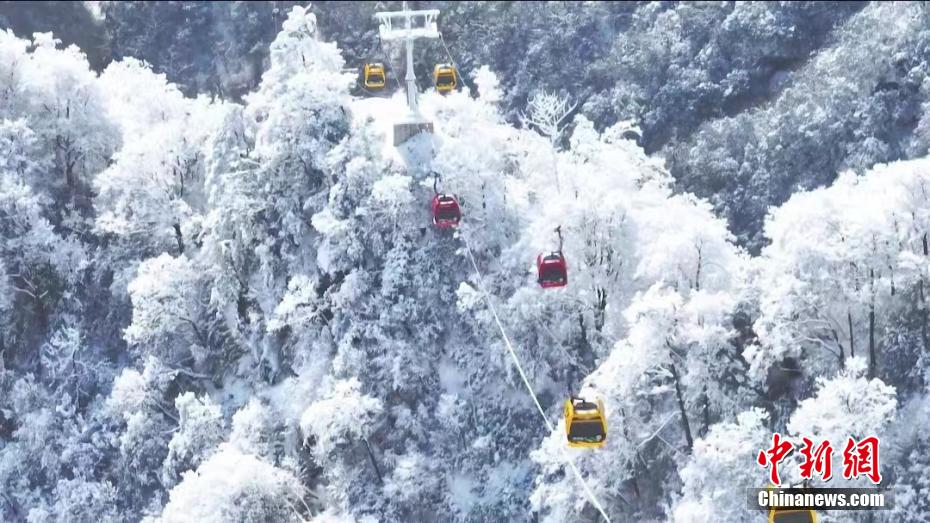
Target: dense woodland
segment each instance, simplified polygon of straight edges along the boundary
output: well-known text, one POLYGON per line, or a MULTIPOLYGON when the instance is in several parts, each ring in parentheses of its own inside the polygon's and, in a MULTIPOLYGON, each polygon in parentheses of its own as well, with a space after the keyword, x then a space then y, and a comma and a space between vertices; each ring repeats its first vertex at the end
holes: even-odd
MULTIPOLYGON (((820 522, 930 520, 928 470, 930 282, 930 91, 927 86, 930 13, 921 3, 411 3, 440 9, 443 40, 420 47, 421 104, 437 129, 395 150, 386 132, 402 95, 371 97, 358 87, 357 70, 365 60, 384 60, 392 76, 403 66, 399 47, 379 43, 372 12, 399 7, 397 2, 296 3, 80 3, 84 31, 56 26, 46 4, 1 4, 0 74, 0 515, 3 521, 315 521, 598 521, 598 514, 566 466, 562 401, 582 387, 605 399, 610 433, 604 449, 567 452, 613 521, 742 522, 766 519, 746 507, 744 487, 764 484, 767 472, 753 463, 775 430, 794 438, 881 437, 883 484, 896 492, 894 511, 821 513, 820 522), (561 226, 571 282, 564 290, 540 289, 535 280, 535 255, 558 247, 554 227, 561 226), (434 173, 461 198, 465 218, 455 234, 430 225, 434 173), (547 430, 509 359, 490 299, 555 430, 547 430), (452 60, 462 71, 463 89, 443 97, 428 87, 432 63, 452 60)), ((829 486, 869 484, 834 477, 829 486)))

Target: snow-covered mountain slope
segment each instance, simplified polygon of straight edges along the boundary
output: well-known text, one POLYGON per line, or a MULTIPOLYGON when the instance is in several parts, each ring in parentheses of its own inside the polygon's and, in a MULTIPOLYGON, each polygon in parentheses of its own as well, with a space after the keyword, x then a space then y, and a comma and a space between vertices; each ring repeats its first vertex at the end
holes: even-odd
MULTIPOLYGON (((272 46, 270 68, 243 104, 187 97, 142 63, 126 59, 93 76, 81 54, 40 35, 32 44, 0 32, 0 145, 0 231, 3 235, 0 298, 4 333, 0 364, 0 513, 12 520, 283 521, 597 521, 598 513, 567 464, 570 460, 612 521, 746 521, 759 515, 744 508, 742 489, 765 480, 753 457, 770 433, 834 435, 864 429, 893 441, 890 483, 915 490, 922 462, 904 464, 926 441, 905 427, 926 413, 924 383, 926 239, 924 160, 884 166, 863 177, 846 173, 834 187, 801 194, 771 213, 766 231, 773 243, 756 259, 745 255, 706 200, 674 192, 667 169, 630 140, 625 124, 599 132, 583 116, 576 117, 566 143, 503 122, 497 77, 485 67, 471 75, 478 94, 423 92, 419 102, 436 129, 394 148, 390 127, 407 112, 401 95, 357 98, 338 48, 319 39, 314 15, 296 6, 272 46), (608 434, 602 449, 566 449, 562 401, 581 391, 604 399, 608 434), (463 220, 455 231, 434 228, 429 211, 435 185, 461 201, 463 220), (536 255, 562 248, 570 284, 542 290, 536 280, 536 255), (544 422, 515 368, 502 334, 506 334, 550 425, 544 422), (857 398, 846 412, 841 398, 857 398)), ((915 496, 894 514, 920 514, 924 507, 915 496)))

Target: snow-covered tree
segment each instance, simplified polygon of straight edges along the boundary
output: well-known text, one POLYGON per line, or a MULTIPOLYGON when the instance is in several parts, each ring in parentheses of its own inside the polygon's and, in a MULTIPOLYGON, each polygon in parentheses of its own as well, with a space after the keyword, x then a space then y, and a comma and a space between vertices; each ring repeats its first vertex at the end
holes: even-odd
POLYGON ((526 113, 520 116, 524 126, 537 130, 553 144, 558 143, 563 129, 567 123, 566 119, 572 112, 577 104, 569 105, 569 99, 554 93, 539 91, 528 100, 526 113))
POLYGON ((925 160, 880 166, 864 176, 846 172, 831 187, 798 194, 771 214, 765 232, 773 241, 758 261, 759 316, 754 325, 762 346, 746 352, 756 379, 764 380, 770 367, 786 357, 802 358, 810 371, 840 368, 849 356, 863 356, 868 363, 869 376, 902 373, 913 375, 917 357, 915 342, 926 347, 925 293, 927 248, 926 237, 930 217, 922 203, 929 183, 924 174, 925 160))
POLYGON ((694 450, 689 460, 680 471, 682 482, 682 498, 678 500, 672 510, 671 519, 677 523, 741 522, 758 518, 758 514, 749 511, 746 506, 746 489, 759 484, 758 469, 750 466, 759 450, 765 446, 772 436, 767 427, 768 415, 759 409, 751 409, 738 415, 735 422, 723 422, 713 425, 705 436, 695 442, 694 450))
POLYGON ((175 405, 178 415, 178 430, 172 436, 168 446, 168 454, 162 466, 163 485, 172 485, 184 471, 192 470, 210 456, 225 436, 225 427, 220 407, 208 397, 201 399, 196 397, 193 393, 188 392, 178 396, 175 400, 175 405))
POLYGON ((155 254, 168 249, 181 255, 193 240, 204 211, 204 151, 206 139, 215 133, 223 111, 204 98, 193 100, 182 97, 175 86, 166 82, 164 76, 153 73, 143 62, 128 60, 110 65, 100 79, 114 102, 110 107, 112 117, 123 127, 124 145, 114 156, 113 163, 96 177, 98 217, 97 226, 102 232, 116 235, 136 254, 155 254))
POLYGON ((368 426, 382 410, 381 402, 376 399, 360 394, 359 389, 360 384, 356 379, 333 384, 332 393, 323 400, 316 402, 305 411, 301 419, 301 425, 305 435, 313 438, 313 446, 321 457, 332 451, 336 445, 346 441, 365 438, 370 434, 368 426))
POLYGON ((297 477, 292 473, 265 463, 253 455, 243 453, 230 446, 224 445, 194 471, 185 472, 180 483, 171 490, 168 501, 159 517, 143 520, 151 523, 162 522, 166 523, 194 521, 212 522, 237 521, 301 521, 303 490, 297 477))
MULTIPOLYGON (((76 196, 86 194, 92 176, 105 166, 117 144, 117 133, 113 125, 106 118, 104 95, 83 53, 74 45, 58 50, 61 42, 48 33, 36 33, 32 39, 30 52, 13 63, 11 92, 16 94, 9 107, 28 119, 28 124, 51 157, 55 176, 47 177, 40 184, 57 195, 64 191, 76 196)), ((75 200, 75 204, 83 209, 88 203, 75 200)), ((3 39, 16 38, 10 33, 5 31, 3 39)), ((34 183, 40 180, 29 180, 34 183)))
POLYGON ((252 454, 264 459, 271 458, 275 451, 275 443, 279 433, 278 424, 268 406, 258 401, 253 399, 232 416, 232 426, 229 438, 229 444, 244 453, 252 454))
POLYGON ((117 489, 113 484, 106 482, 101 483, 82 479, 72 479, 59 481, 55 487, 54 504, 47 506, 41 506, 33 508, 29 511, 27 519, 30 523, 42 523, 69 520, 99 521, 103 523, 110 523, 120 521, 119 506, 119 494, 117 489))
POLYGON ((171 431, 177 426, 178 419, 167 402, 168 390, 177 374, 169 370, 153 356, 146 360, 142 373, 130 368, 125 370, 115 379, 110 395, 106 400, 107 413, 116 420, 118 435, 114 444, 118 452, 116 458, 118 464, 114 476, 136 506, 140 508, 148 503, 152 494, 157 492, 161 484, 161 468, 167 455, 171 431))
MULTIPOLYGON (((773 432, 835 440, 876 433, 888 447, 885 481, 904 495, 895 517, 907 520, 922 516, 926 440, 914 426, 927 417, 930 189, 925 158, 836 175, 834 166, 865 166, 905 148, 920 152, 926 123, 914 101, 922 98, 925 13, 910 4, 881 4, 816 11, 805 4, 669 5, 443 5, 444 13, 497 13, 479 47, 513 48, 538 64, 536 72, 496 59, 479 68, 483 49, 468 49, 457 62, 478 92, 423 93, 419 100, 435 131, 393 148, 389 128, 405 109, 403 96, 354 98, 349 70, 366 44, 351 44, 346 53, 320 36, 340 36, 359 8, 343 4, 345 19, 317 20, 330 5, 281 8, 271 22, 282 22, 255 90, 237 101, 185 96, 171 81, 179 70, 121 57, 96 74, 80 51, 41 33, 28 40, 0 31, 0 519, 128 521, 595 521, 599 516, 569 461, 613 520, 738 521, 749 519, 741 488, 760 482, 754 456, 773 432), (609 438, 597 451, 567 449, 561 412, 563 399, 580 392, 604 398, 609 438), (535 256, 555 250, 567 257, 569 286, 542 290, 535 281, 535 256), (464 219, 454 232, 431 226, 430 206, 434 189, 458 196, 464 219), (769 211, 762 254, 750 258, 735 242, 762 245, 751 229, 769 203, 787 199, 794 180, 810 188, 769 211), (819 54, 809 28, 848 20, 819 54), (512 347, 539 402, 546 424, 510 360, 512 347), (509 26, 522 8, 532 13, 504 39, 489 29, 509 26), (735 64, 728 53, 744 34, 755 35, 735 64), (752 109, 760 87, 783 93, 752 109), (522 130, 512 126, 517 106, 527 109, 522 130), (568 84, 556 77, 585 70, 568 84), (558 94, 576 92, 578 107, 558 94)), ((177 5, 181 27, 214 8, 177 5)), ((453 41, 459 17, 444 15, 443 31, 453 41)))
POLYGON ((204 309, 201 294, 200 275, 187 257, 183 255, 176 258, 166 254, 147 260, 139 266, 138 274, 128 287, 133 306, 133 323, 126 329, 125 336, 129 345, 140 347, 140 352, 144 354, 149 351, 157 355, 167 356, 171 360, 182 359, 195 351, 192 346, 199 343, 201 351, 209 348, 203 320, 204 309))
POLYGON ((880 436, 882 431, 894 415, 897 405, 894 388, 885 384, 879 379, 866 379, 866 364, 863 358, 858 357, 851 360, 844 371, 831 379, 819 378, 817 394, 800 402, 787 425, 788 430, 791 434, 835 442, 844 441, 848 437, 861 438, 874 435, 880 436))

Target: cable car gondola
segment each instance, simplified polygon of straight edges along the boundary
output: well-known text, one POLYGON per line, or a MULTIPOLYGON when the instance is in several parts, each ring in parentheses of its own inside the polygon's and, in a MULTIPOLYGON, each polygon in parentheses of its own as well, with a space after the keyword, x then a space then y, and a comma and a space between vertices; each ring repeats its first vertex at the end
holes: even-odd
POLYGON ((380 63, 366 63, 364 67, 363 74, 364 86, 369 89, 376 90, 382 89, 386 83, 386 76, 384 66, 380 63))
POLYGON ((461 218, 461 210, 455 195, 451 194, 437 194, 433 196, 431 208, 432 210, 433 224, 438 228, 453 228, 457 227, 461 218))
POLYGON ((438 172, 433 171, 433 182, 434 196, 431 202, 431 208, 433 223, 436 227, 441 229, 457 227, 461 218, 461 209, 458 200, 454 194, 448 193, 440 193, 438 190, 438 183, 440 176, 438 172))
MULTIPOLYGON (((817 523, 816 511, 809 509, 805 509, 793 507, 771 507, 768 513, 767 523, 817 523)), ((788 488, 808 488, 808 483, 805 481, 804 483, 791 486, 788 488)), ((777 487, 770 485, 766 488, 771 491, 777 487)))
POLYGON ((567 264, 564 256, 562 252, 562 244, 561 225, 554 230, 558 234, 559 242, 559 249, 546 255, 540 253, 537 257, 537 280, 542 288, 564 287, 568 284, 567 268, 567 264))
POLYGON ((773 508, 769 511, 768 523, 817 523, 817 519, 814 511, 807 509, 793 509, 787 508, 783 509, 773 508))
POLYGON ((568 446, 579 448, 599 448, 604 446, 606 442, 607 430, 603 401, 598 398, 597 403, 589 402, 581 398, 573 397, 565 401, 564 408, 565 427, 568 446))
POLYGON ((445 63, 447 64, 436 64, 434 70, 434 84, 437 91, 443 93, 451 91, 455 89, 457 84, 457 72, 454 66, 451 64, 445 63))
POLYGON ((567 274, 567 265, 563 254, 558 250, 547 255, 539 254, 537 260, 538 282, 542 288, 565 287, 568 281, 567 274))

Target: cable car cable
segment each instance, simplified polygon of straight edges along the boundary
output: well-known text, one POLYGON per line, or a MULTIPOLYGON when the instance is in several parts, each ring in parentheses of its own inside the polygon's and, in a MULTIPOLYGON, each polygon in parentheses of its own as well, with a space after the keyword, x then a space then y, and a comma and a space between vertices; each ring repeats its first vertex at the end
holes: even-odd
POLYGON ((378 39, 381 52, 382 56, 385 60, 391 67, 391 75, 398 89, 402 91, 403 88, 396 74, 397 69, 394 68, 394 64, 390 54, 386 52, 383 41, 379 35, 378 39))
MULTIPOLYGON (((490 296, 483 283, 483 276, 478 267, 464 231, 461 236, 467 253, 476 275, 479 288, 484 296, 486 301, 516 368, 537 409, 550 433, 555 432, 555 428, 547 416, 525 373, 499 317, 490 296)), ((607 523, 611 523, 608 515, 587 484, 573 460, 564 447, 561 447, 565 459, 589 499, 607 523)))

